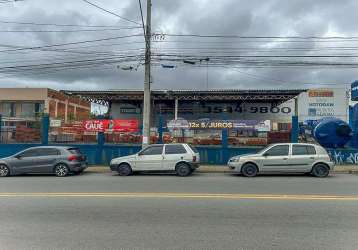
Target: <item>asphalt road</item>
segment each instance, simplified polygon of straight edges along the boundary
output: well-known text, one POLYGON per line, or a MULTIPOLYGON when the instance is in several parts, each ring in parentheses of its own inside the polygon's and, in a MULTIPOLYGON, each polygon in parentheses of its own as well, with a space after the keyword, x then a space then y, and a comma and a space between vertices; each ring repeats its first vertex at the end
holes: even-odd
POLYGON ((228 174, 196 174, 192 177, 182 178, 171 175, 150 174, 127 177, 120 177, 113 174, 92 174, 59 178, 51 176, 20 176, 0 179, 0 250, 15 249, 204 249, 357 249, 358 241, 358 175, 337 174, 325 179, 320 179, 304 176, 263 176, 255 178, 246 178, 228 174))

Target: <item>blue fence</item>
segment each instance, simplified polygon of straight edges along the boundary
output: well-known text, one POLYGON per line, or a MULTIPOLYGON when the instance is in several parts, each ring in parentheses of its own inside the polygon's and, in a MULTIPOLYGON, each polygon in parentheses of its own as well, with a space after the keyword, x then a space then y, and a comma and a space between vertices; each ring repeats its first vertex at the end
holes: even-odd
MULTIPOLYGON (((90 165, 101 164, 108 165, 111 159, 136 153, 141 149, 141 145, 115 145, 83 144, 72 144, 68 146, 78 147, 87 156, 88 162, 90 165)), ((236 155, 240 155, 250 153, 254 153, 261 149, 260 147, 227 147, 227 148, 219 146, 198 146, 197 148, 200 154, 202 164, 226 164, 229 158, 236 155)), ((358 164, 358 149, 328 149, 328 151, 337 164, 358 164)), ((0 144, 0 158, 9 156, 24 149, 35 146, 39 146, 42 144, 0 144)))
MULTIPOLYGON (((103 133, 99 133, 97 143, 89 144, 74 144, 66 145, 80 148, 80 149, 87 157, 89 164, 101 164, 108 165, 111 159, 136 153, 141 149, 141 145, 121 145, 105 144, 104 135, 103 133)), ((229 158, 233 156, 256 152, 262 148, 260 147, 232 147, 228 146, 227 139, 228 135, 226 130, 223 130, 223 141, 222 145, 216 146, 197 146, 201 159, 201 163, 206 164, 226 164, 229 158)), ((42 122, 42 140, 41 144, 0 144, 0 158, 9 156, 27 148, 35 146, 48 145, 49 118, 45 116, 42 122)), ((334 160, 339 164, 358 164, 358 149, 328 149, 329 152, 334 160)), ((291 137, 292 141, 297 141, 297 131, 298 126, 294 126, 291 137)), ((297 119, 293 119, 293 123, 297 123, 297 119)), ((57 146, 61 144, 53 144, 57 146)))
MULTIPOLYGON (((103 145, 93 144, 72 144, 67 146, 78 147, 87 157, 89 164, 103 164, 108 165, 111 159, 117 157, 124 156, 137 153, 141 149, 141 145, 111 145, 107 144, 103 145)), ((212 146, 212 147, 209 146, 205 147, 201 146, 197 148, 200 154, 201 160, 202 163, 215 164, 226 164, 229 158, 236 155, 256 152, 260 148, 225 148, 212 146)), ((35 146, 41 146, 41 144, 0 144, 0 158, 9 156, 27 148, 35 146)), ((60 146, 60 144, 55 144, 56 146, 60 146)))

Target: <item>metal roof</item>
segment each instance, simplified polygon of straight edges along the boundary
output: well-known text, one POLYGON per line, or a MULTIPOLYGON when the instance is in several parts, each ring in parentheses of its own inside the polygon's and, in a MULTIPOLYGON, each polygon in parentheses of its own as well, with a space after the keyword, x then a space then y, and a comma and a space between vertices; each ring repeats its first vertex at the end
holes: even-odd
MULTIPOLYGON (((213 89, 211 90, 152 90, 152 96, 153 100, 176 100, 174 99, 190 101, 236 101, 259 102, 272 102, 281 103, 289 100, 297 96, 301 93, 307 91, 306 89, 275 89, 269 90, 265 89, 257 90, 223 89, 219 89, 217 90, 213 89)), ((143 101, 143 91, 139 90, 115 90, 93 91, 82 91, 62 90, 65 94, 78 96, 88 101, 100 104, 107 105, 111 102, 128 101, 143 101)))

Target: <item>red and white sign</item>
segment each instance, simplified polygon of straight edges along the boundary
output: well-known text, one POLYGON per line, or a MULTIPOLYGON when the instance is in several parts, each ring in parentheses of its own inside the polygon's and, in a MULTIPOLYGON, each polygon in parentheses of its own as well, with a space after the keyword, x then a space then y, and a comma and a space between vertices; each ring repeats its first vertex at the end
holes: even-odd
POLYGON ((104 132, 108 127, 108 120, 88 120, 83 122, 83 127, 85 131, 92 132, 104 132))
POLYGON ((115 120, 88 120, 83 122, 83 127, 85 131, 90 132, 137 132, 139 129, 139 124, 138 120, 131 120, 117 119, 115 120))

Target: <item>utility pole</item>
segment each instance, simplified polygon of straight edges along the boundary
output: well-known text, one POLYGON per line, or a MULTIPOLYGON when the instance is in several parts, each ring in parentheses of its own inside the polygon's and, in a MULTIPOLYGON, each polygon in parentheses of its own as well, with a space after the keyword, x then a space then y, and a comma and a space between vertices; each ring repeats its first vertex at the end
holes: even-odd
POLYGON ((151 122, 150 124, 151 112, 151 56, 151 9, 152 5, 151 0, 147 0, 147 10, 145 40, 146 45, 145 60, 145 70, 144 89, 143 112, 143 139, 142 144, 143 148, 150 144, 150 128, 151 122))

